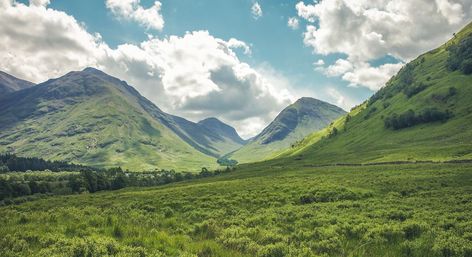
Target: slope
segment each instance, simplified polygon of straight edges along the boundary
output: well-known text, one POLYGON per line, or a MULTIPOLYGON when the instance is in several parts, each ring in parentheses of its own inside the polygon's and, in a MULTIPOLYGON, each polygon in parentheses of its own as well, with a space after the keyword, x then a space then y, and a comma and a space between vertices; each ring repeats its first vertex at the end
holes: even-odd
POLYGON ((240 149, 229 155, 227 158, 234 159, 241 163, 253 162, 268 158, 289 147, 295 144, 306 136, 315 131, 322 129, 346 112, 340 108, 331 104, 313 98, 303 97, 298 100, 293 104, 284 109, 266 128, 249 143, 240 149))
POLYGON ((71 72, 60 78, 48 81, 37 86, 13 93, 0 102, 0 152, 9 152, 24 156, 38 156, 46 159, 63 160, 101 167, 118 166, 136 170, 160 168, 189 169, 197 169, 203 166, 209 166, 215 164, 215 159, 196 150, 184 141, 156 117, 172 120, 167 115, 124 82, 95 69, 88 68, 80 72, 71 72))
POLYGON ((34 86, 35 84, 15 77, 2 71, 0 71, 0 97, 1 97, 9 93, 17 91, 34 86))
POLYGON ((295 161, 301 164, 332 163, 345 163, 428 160, 434 161, 472 159, 472 89, 472 23, 471 23, 449 41, 440 47, 424 54, 406 65, 379 91, 367 101, 354 109, 346 116, 339 119, 330 127, 309 136, 292 149, 288 149, 277 157, 283 158, 279 162, 295 161))

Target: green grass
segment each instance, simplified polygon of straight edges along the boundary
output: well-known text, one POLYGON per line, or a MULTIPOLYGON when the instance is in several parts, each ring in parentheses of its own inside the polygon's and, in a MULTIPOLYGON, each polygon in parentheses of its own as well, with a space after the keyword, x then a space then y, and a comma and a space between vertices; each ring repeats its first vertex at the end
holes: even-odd
POLYGON ((243 166, 236 171, 227 175, 160 187, 143 189, 131 189, 93 194, 51 197, 17 205, 0 207, 0 250, 3 256, 102 256, 108 255, 129 256, 426 256, 470 256, 472 249, 472 166, 468 164, 419 164, 352 167, 294 168, 265 163, 243 166))

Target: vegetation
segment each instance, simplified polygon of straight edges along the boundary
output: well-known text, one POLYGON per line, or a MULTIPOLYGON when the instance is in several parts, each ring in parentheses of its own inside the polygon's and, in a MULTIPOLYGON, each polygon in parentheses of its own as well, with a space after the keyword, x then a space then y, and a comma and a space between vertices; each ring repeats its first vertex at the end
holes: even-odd
POLYGON ((49 171, 41 172, 15 172, 0 174, 0 204, 8 204, 22 202, 28 200, 42 197, 46 195, 63 195, 81 193, 93 193, 106 190, 115 190, 127 187, 145 187, 161 185, 187 180, 205 177, 209 177, 230 172, 235 169, 227 167, 223 170, 210 171, 204 167, 200 173, 180 172, 176 172, 173 170, 165 170, 145 172, 137 172, 123 171, 120 167, 103 170, 90 170, 85 169, 79 172, 53 172, 49 171), (25 198, 16 199, 17 197, 34 196, 25 198))
POLYGON ((448 49, 449 53, 449 57, 447 61, 447 65, 450 70, 454 71, 459 70, 465 74, 472 74, 472 34, 471 34, 461 39, 459 43, 451 45, 448 49))
POLYGON ((410 109, 406 112, 399 115, 395 114, 395 113, 390 117, 385 118, 384 123, 386 128, 391 128, 395 130, 411 127, 420 124, 440 121, 443 122, 447 121, 448 119, 452 117, 452 113, 448 111, 443 112, 438 110, 435 108, 429 108, 419 113, 421 114, 416 115, 414 111, 410 109))
POLYGON ((40 171, 49 170, 54 172, 63 171, 72 171, 89 170, 93 170, 93 168, 81 165, 71 164, 67 162, 63 161, 50 161, 35 157, 19 157, 15 155, 11 154, 0 154, 0 172, 6 172, 11 171, 22 172, 30 170, 40 171))
POLYGON ((277 166, 272 162, 242 166, 237 171, 222 176, 207 178, 154 188, 132 189, 101 193, 51 197, 21 204, 0 207, 0 248, 3 256, 240 256, 393 256, 464 257, 472 254, 472 166, 468 164, 415 164, 397 165, 309 167, 277 166))

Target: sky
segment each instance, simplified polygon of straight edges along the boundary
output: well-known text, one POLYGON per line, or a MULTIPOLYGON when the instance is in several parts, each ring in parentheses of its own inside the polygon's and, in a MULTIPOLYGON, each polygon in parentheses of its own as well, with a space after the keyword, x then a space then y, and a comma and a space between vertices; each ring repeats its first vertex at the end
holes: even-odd
POLYGON ((195 121, 213 116, 235 127, 242 137, 247 138, 257 135, 285 107, 303 96, 311 96, 339 106, 347 110, 364 101, 383 86, 406 63, 424 52, 437 47, 472 20, 472 0, 331 0, 311 1, 235 0, 79 0, 36 0, 24 1, 0 0, 0 69, 13 75, 37 83, 88 67, 96 67, 127 82, 164 111, 195 121))

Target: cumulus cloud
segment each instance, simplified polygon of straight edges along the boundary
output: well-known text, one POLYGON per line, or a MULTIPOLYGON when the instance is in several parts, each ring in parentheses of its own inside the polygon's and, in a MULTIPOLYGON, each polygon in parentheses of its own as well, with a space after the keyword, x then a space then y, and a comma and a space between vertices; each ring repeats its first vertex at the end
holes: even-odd
POLYGON ((308 25, 304 34, 304 44, 314 49, 315 53, 325 55, 340 53, 347 55, 347 61, 360 70, 347 75, 336 74, 357 84, 371 88, 379 88, 373 85, 372 80, 384 77, 374 73, 367 76, 368 71, 375 72, 380 71, 388 75, 394 68, 398 70, 399 65, 387 65, 383 67, 366 67, 365 63, 390 55, 403 62, 407 62, 422 53, 436 47, 451 37, 452 33, 457 31, 467 23, 472 17, 472 2, 468 0, 368 0, 351 1, 345 0, 326 0, 306 6, 302 1, 296 5, 299 17, 311 22, 318 23, 308 25), (368 82, 357 81, 357 77, 367 79, 368 82))
POLYGON ((189 32, 182 36, 171 36, 164 38, 151 38, 138 44, 123 44, 113 48, 109 47, 98 34, 91 34, 70 15, 59 11, 16 3, 7 2, 3 0, 0 11, 0 58, 5 61, 0 62, 0 69, 22 78, 37 82, 60 76, 72 70, 80 70, 88 66, 93 66, 128 82, 135 87, 146 97, 168 112, 186 117, 196 121, 211 116, 219 117, 233 125, 246 137, 253 136, 258 129, 266 125, 281 110, 295 98, 286 90, 287 84, 277 72, 266 69, 256 69, 241 61, 234 50, 240 49, 249 54, 251 49, 245 42, 235 39, 224 40, 213 36, 206 31, 189 32))
POLYGON ((256 2, 252 5, 251 9, 251 13, 252 13, 254 19, 256 19, 260 18, 263 14, 262 8, 261 7, 259 3, 257 2, 256 2))
MULTIPOLYGON (((164 20, 160 12, 162 3, 156 0, 153 5, 149 8, 145 9, 140 4, 140 0, 106 0, 106 7, 111 10, 114 14, 123 19, 133 20, 139 23, 148 29, 162 30, 164 26, 164 20)), ((46 1, 44 0, 33 0, 36 1, 46 1)))
POLYGON ((294 30, 298 29, 299 27, 299 20, 295 17, 290 17, 288 20, 287 25, 294 30))

